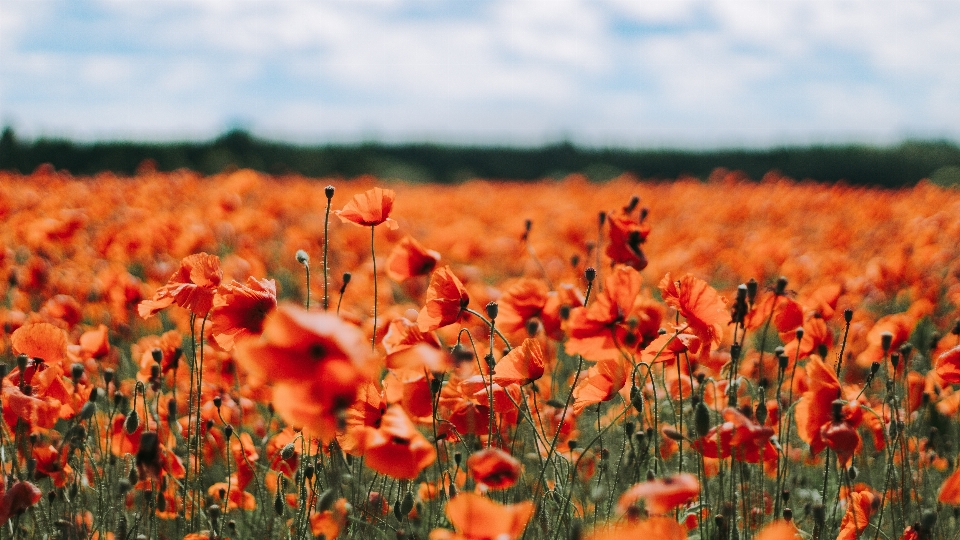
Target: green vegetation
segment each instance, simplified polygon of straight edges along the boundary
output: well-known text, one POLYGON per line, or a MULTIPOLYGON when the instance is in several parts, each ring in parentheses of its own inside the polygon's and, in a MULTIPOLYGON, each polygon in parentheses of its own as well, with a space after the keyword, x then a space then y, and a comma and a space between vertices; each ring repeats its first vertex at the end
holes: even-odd
POLYGON ((923 178, 933 178, 940 184, 956 184, 960 167, 960 147, 951 141, 912 141, 889 147, 859 145, 703 150, 601 148, 578 147, 566 142, 539 147, 451 146, 432 144, 383 144, 379 143, 333 144, 309 146, 262 140, 240 130, 230 131, 211 141, 154 143, 124 141, 85 143, 54 139, 20 140, 11 128, 6 128, 0 138, 0 169, 29 172, 45 162, 82 176, 108 170, 131 175, 144 160, 151 159, 162 172, 186 167, 209 175, 231 167, 250 168, 274 174, 297 173, 309 176, 334 176, 351 177, 363 174, 421 182, 453 183, 476 177, 532 180, 580 172, 599 182, 625 172, 644 178, 674 178, 684 175, 706 178, 715 167, 740 170, 755 180, 774 169, 791 178, 886 187, 910 186, 923 178))

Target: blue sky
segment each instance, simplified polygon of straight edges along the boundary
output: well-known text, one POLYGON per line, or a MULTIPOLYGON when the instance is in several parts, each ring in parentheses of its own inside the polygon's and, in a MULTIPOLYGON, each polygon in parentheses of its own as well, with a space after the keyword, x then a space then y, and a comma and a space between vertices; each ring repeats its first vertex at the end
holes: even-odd
POLYGON ((0 121, 25 136, 63 136, 85 140, 129 138, 159 140, 210 137, 237 126, 266 137, 302 142, 357 141, 537 144, 565 139, 588 145, 713 147, 846 142, 893 143, 908 138, 960 138, 960 3, 953 0, 760 0, 307 0, 0 0, 0 121))

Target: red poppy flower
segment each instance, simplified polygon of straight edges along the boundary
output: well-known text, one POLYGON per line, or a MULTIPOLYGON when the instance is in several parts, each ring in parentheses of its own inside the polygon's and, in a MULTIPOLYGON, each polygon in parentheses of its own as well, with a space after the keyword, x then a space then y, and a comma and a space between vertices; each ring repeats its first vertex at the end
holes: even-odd
POLYGON ((222 278, 222 271, 220 267, 220 259, 216 256, 205 253, 197 253, 186 257, 181 261, 179 269, 169 280, 167 284, 157 290, 152 300, 143 300, 138 307, 138 312, 141 317, 148 318, 165 308, 175 303, 201 317, 206 316, 212 307, 215 294, 222 278))
POLYGON ((777 520, 764 527, 756 536, 756 540, 799 540, 802 538, 795 524, 791 521, 777 520))
POLYGON ((603 359, 588 370, 583 379, 574 389, 573 394, 575 399, 573 409, 575 414, 579 415, 585 407, 612 399, 624 387, 627 377, 625 368, 619 360, 603 359))
POLYGON ((67 342, 66 332, 50 323, 40 322, 27 324, 14 331, 11 336, 11 343, 14 355, 25 354, 31 358, 41 358, 46 364, 59 365, 66 358, 67 342))
POLYGON ((75 412, 72 408, 63 406, 71 401, 71 393, 64 384, 63 370, 57 365, 50 365, 30 359, 23 375, 23 386, 21 390, 21 374, 19 368, 15 369, 2 380, 2 390, 3 416, 8 426, 16 426, 17 417, 25 421, 28 426, 35 427, 52 428, 59 418, 71 418, 75 412))
POLYGON ((494 370, 493 380, 502 386, 514 383, 524 385, 537 380, 544 375, 544 363, 543 352, 539 341, 531 338, 526 338, 519 347, 514 348, 497 363, 494 370))
POLYGON ((32 483, 25 481, 19 481, 14 483, 9 489, 5 489, 4 479, 0 476, 0 494, 2 494, 2 498, 0 498, 0 526, 4 526, 11 517, 21 514, 28 508, 38 502, 42 497, 42 492, 32 483))
POLYGON ((235 281, 219 287, 214 300, 210 323, 210 334, 215 342, 225 350, 231 350, 236 342, 244 338, 257 335, 262 331, 266 315, 277 305, 275 281, 267 279, 259 280, 250 276, 244 285, 235 281))
POLYGON ((436 449, 415 427, 401 407, 394 405, 389 407, 383 416, 379 429, 368 428, 364 448, 366 463, 375 471, 399 479, 414 479, 423 470, 436 461, 436 449))
POLYGON ((467 464, 469 472, 476 482, 494 490, 505 489, 514 485, 520 477, 522 466, 519 460, 499 449, 492 447, 473 453, 467 460, 467 464))
POLYGON ((693 448, 708 458, 725 458, 733 456, 735 460, 751 463, 757 463, 761 461, 776 460, 777 452, 770 440, 774 433, 771 427, 758 425, 735 408, 726 408, 723 412, 723 423, 712 428, 705 436, 694 441, 693 448))
POLYGON ((527 325, 529 321, 537 319, 542 323, 545 334, 553 339, 560 340, 562 337, 560 313, 561 306, 578 307, 583 305, 583 297, 578 289, 568 284, 561 284, 556 291, 550 291, 542 280, 530 278, 522 278, 507 288, 498 300, 499 312, 496 323, 498 328, 508 336, 519 333, 527 336, 527 325))
POLYGON ((229 484, 226 482, 218 482, 211 485, 208 489, 208 493, 221 507, 227 510, 234 510, 239 509, 251 511, 256 509, 256 499, 253 494, 244 491, 237 485, 233 483, 229 484), (224 497, 220 497, 223 492, 224 497), (225 497, 226 501, 222 500, 225 497))
POLYGON ((848 506, 840 525, 840 532, 836 540, 855 540, 860 538, 861 534, 866 530, 873 512, 879 507, 880 499, 877 495, 869 491, 857 491, 850 494, 847 500, 848 506))
POLYGON ((461 281, 454 274, 448 265, 433 271, 430 284, 425 297, 425 306, 420 310, 417 320, 418 325, 421 332, 428 332, 457 322, 469 303, 469 296, 461 281))
POLYGON ((762 329, 768 320, 778 332, 783 333, 792 331, 802 325, 804 316, 803 307, 790 297, 769 292, 761 301, 756 303, 753 308, 747 315, 745 322, 746 327, 750 330, 762 329))
POLYGON ((944 352, 937 357, 936 364, 936 373, 942 379, 945 384, 960 384, 960 345, 944 352))
POLYGON ((273 405, 284 420, 292 425, 299 426, 325 441, 331 440, 336 434, 337 415, 353 403, 359 384, 371 377, 373 368, 363 331, 332 314, 324 312, 309 312, 294 304, 281 304, 265 318, 262 335, 255 339, 246 339, 236 344, 235 355, 237 362, 259 379, 271 385, 273 389, 273 405))
POLYGON ((663 312, 663 307, 641 294, 642 279, 638 270, 625 266, 618 266, 605 278, 604 289, 597 296, 596 302, 588 307, 579 307, 571 310, 567 328, 569 339, 564 345, 567 354, 579 354, 590 360, 617 359, 622 358, 623 350, 635 350, 646 345, 657 336, 663 312))
POLYGON ((862 447, 862 440, 856 429, 845 421, 841 420, 827 423, 822 426, 820 432, 820 437, 828 447, 832 449, 837 455, 838 460, 841 466, 846 467, 852 457, 862 447))
POLYGON ((640 521, 630 521, 618 523, 611 528, 593 532, 585 537, 585 540, 620 540, 640 538, 662 540, 686 540, 688 534, 677 521, 669 517, 656 516, 640 521))
POLYGON ((639 220, 640 212, 636 212, 637 218, 623 210, 613 211, 606 217, 609 225, 609 240, 605 252, 614 264, 623 264, 641 271, 648 265, 648 261, 640 247, 646 240, 650 232, 650 225, 639 220))
POLYGON ((940 489, 938 496, 939 501, 946 504, 956 505, 960 505, 960 468, 958 468, 945 480, 940 489))
POLYGON ((402 282, 410 278, 429 274, 435 267, 440 258, 440 254, 433 250, 428 250, 413 238, 406 235, 392 250, 387 260, 387 275, 392 279, 398 282, 402 282))
POLYGON ((700 486, 696 476, 689 473, 682 473, 676 475, 639 483, 631 487, 620 496, 618 503, 618 512, 623 513, 641 499, 646 501, 646 509, 653 514, 664 514, 683 504, 688 502, 698 496, 700 491, 700 486))
POLYGON ((811 453, 817 455, 826 445, 821 435, 821 427, 832 420, 832 402, 840 397, 841 388, 834 370, 828 368, 818 356, 811 356, 805 367, 809 383, 809 387, 796 406, 795 413, 795 418, 800 438, 809 444, 811 453))
POLYGON ((694 335, 685 333, 666 333, 658 337, 653 341, 643 350, 642 357, 642 361, 652 364, 655 363, 673 363, 680 354, 689 352, 694 355, 696 355, 700 347, 701 342, 700 338, 694 335))
POLYGON ((430 534, 430 540, 515 540, 521 536, 535 509, 533 502, 525 501, 511 505, 501 505, 481 495, 467 492, 459 494, 448 501, 445 512, 457 533, 442 529, 433 530, 430 534))
POLYGON ((339 535, 342 529, 346 526, 349 509, 346 499, 341 498, 334 502, 330 509, 315 513, 310 518, 311 532, 316 539, 322 537, 331 540, 336 539, 339 535))
POLYGON ((398 225, 396 221, 389 217, 395 198, 395 194, 393 190, 376 187, 363 193, 355 195, 351 201, 346 204, 342 210, 335 211, 336 215, 345 223, 351 223, 361 226, 375 226, 385 222, 391 230, 397 229, 398 225))
POLYGON ((718 294, 716 290, 704 281, 689 274, 674 281, 668 273, 661 281, 659 286, 665 302, 679 311, 689 324, 691 332, 701 338, 700 358, 708 358, 711 348, 721 344, 724 328, 730 322, 730 315, 724 298, 718 294))

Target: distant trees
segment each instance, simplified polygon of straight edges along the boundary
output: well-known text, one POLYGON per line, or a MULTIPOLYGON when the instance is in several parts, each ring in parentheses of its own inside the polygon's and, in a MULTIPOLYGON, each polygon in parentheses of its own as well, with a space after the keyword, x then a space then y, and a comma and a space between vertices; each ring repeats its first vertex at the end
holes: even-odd
POLYGON ((260 139, 243 130, 232 130, 210 141, 157 143, 118 141, 88 143, 42 138, 30 141, 19 139, 9 126, 0 134, 0 169, 30 172, 44 162, 81 176, 107 170, 122 174, 133 174, 144 160, 151 160, 162 172, 185 167, 209 175, 232 167, 249 168, 273 174, 297 173, 314 177, 333 176, 349 177, 366 174, 409 181, 451 183, 473 178, 532 180, 581 173, 598 182, 628 172, 642 178, 673 179, 683 175, 705 179, 717 166, 740 171, 757 180, 770 170, 798 179, 889 187, 908 186, 930 176, 942 183, 953 183, 960 165, 960 147, 949 141, 911 141, 888 147, 858 145, 793 147, 758 149, 686 150, 577 147, 568 141, 539 147, 463 146, 418 143, 398 144, 364 143, 350 144, 298 145, 260 139))

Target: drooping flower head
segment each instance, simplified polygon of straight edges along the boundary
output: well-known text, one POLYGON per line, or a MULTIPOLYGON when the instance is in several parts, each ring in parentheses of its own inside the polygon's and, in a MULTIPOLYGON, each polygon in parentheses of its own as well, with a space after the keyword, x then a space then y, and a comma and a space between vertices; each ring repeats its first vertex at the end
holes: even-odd
POLYGON ((343 209, 334 213, 345 223, 351 223, 361 226, 375 226, 384 223, 392 230, 397 229, 399 225, 396 221, 389 217, 395 198, 395 194, 393 190, 376 187, 363 193, 355 195, 351 201, 347 203, 343 209))

